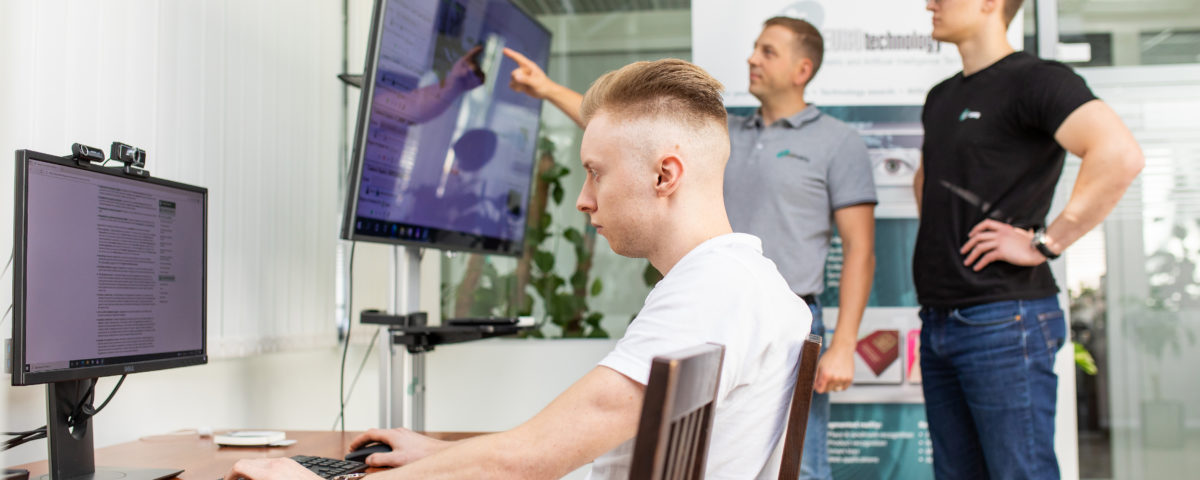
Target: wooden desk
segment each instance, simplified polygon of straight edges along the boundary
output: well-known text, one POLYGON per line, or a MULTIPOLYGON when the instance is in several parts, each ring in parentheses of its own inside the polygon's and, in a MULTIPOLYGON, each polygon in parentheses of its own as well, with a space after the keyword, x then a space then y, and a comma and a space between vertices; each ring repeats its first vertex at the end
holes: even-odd
MULTIPOLYGON (((200 438, 196 435, 168 435, 150 436, 131 442, 96 449, 96 462, 97 466, 160 468, 181 468, 185 471, 178 478, 188 480, 214 480, 225 475, 236 461, 245 458, 291 457, 297 455, 309 455, 341 459, 348 450, 349 442, 361 432, 301 431, 287 431, 287 438, 297 440, 295 444, 285 447, 222 447, 213 443, 211 438, 200 438)), ((479 433, 461 432, 427 432, 432 437, 445 440, 457 440, 479 435, 479 433)), ((30 479, 46 474, 48 468, 46 461, 12 467, 30 470, 30 479)), ((382 469, 372 469, 367 472, 379 471, 382 469)))

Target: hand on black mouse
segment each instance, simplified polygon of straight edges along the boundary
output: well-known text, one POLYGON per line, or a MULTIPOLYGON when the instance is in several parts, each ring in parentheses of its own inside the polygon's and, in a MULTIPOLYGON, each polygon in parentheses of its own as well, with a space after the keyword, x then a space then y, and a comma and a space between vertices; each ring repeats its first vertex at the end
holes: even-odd
MULTIPOLYGON (((353 452, 362 449, 372 443, 383 444, 388 450, 370 452, 358 460, 375 467, 394 467, 406 465, 438 452, 449 446, 453 443, 434 439, 403 428, 383 430, 379 429, 371 429, 351 441, 350 448, 353 452)), ((348 454, 347 459, 351 458, 348 454)))
POLYGON ((345 455, 345 460, 354 461, 365 462, 367 457, 375 453, 384 453, 391 452, 392 450, 391 446, 382 442, 372 441, 361 446, 345 455))

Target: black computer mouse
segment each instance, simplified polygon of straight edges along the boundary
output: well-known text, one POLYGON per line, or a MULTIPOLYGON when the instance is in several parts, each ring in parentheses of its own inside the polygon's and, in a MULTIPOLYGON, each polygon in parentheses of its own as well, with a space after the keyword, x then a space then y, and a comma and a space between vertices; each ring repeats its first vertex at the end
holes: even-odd
POLYGON ((379 442, 370 442, 365 444, 357 449, 346 454, 344 458, 349 461, 365 462, 365 459, 370 455, 376 453, 382 453, 391 452, 392 448, 388 444, 379 442))

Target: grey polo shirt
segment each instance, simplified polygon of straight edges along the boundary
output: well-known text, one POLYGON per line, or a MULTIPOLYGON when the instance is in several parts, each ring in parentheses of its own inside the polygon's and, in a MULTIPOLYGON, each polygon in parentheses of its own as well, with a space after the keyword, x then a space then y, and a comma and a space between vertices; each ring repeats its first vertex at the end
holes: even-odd
POLYGON ((833 211, 844 207, 877 202, 871 163, 864 142, 854 129, 810 105, 799 113, 764 127, 759 112, 749 117, 730 115, 728 122, 731 145, 731 153, 725 174, 724 197, 731 225, 735 232, 750 233, 762 239, 764 256, 774 261, 793 291, 798 294, 820 294, 823 290, 823 272, 832 233, 833 211))

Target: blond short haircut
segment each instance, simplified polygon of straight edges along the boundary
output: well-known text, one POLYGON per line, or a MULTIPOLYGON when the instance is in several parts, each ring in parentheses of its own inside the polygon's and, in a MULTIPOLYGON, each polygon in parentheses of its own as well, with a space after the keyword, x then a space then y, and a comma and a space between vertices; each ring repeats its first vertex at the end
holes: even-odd
POLYGON ((764 21, 764 29, 773 26, 779 26, 789 30, 796 36, 796 45, 798 53, 812 61, 813 65, 813 71, 810 79, 815 76, 822 64, 824 51, 823 37, 817 28, 807 21, 789 17, 777 16, 764 21))
POLYGON ((727 115, 722 99, 723 85, 698 66, 679 59, 665 59, 652 62, 636 62, 602 76, 588 89, 582 101, 581 112, 585 124, 601 112, 627 118, 666 118, 696 129, 702 129, 716 125, 725 128, 727 115))

